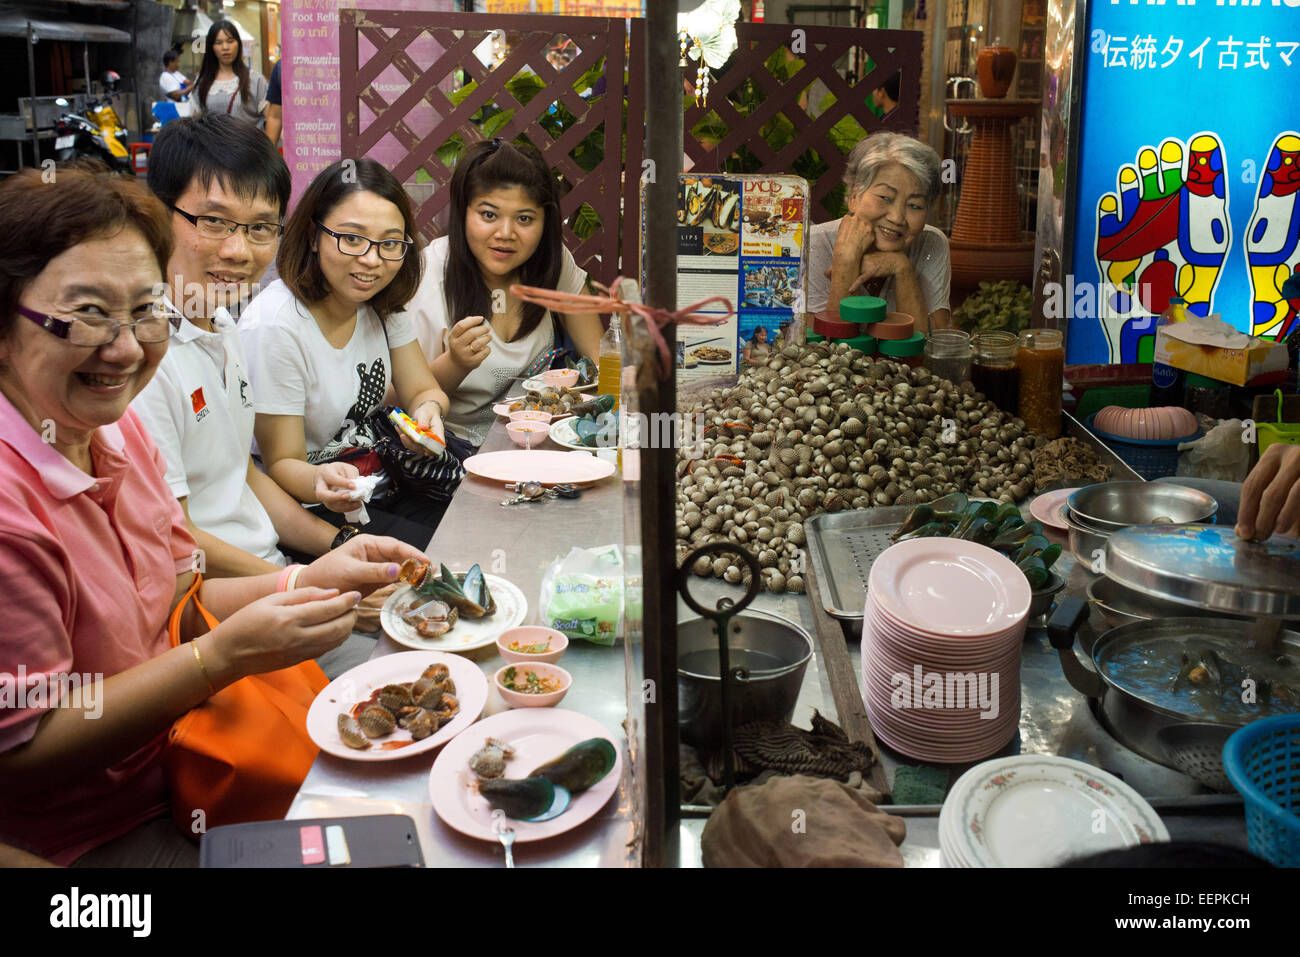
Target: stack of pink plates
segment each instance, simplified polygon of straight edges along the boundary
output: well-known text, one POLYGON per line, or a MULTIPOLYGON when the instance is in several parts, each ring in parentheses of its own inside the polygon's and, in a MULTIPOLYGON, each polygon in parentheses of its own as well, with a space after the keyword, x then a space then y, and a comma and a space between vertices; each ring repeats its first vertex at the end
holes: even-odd
POLYGON ((983 759, 1004 747, 1017 731, 1020 707, 1020 655, 1031 594, 1026 578, 1009 559, 982 545, 948 538, 924 538, 901 542, 884 551, 871 566, 862 634, 862 693, 875 735, 889 747, 911 757, 935 763, 962 763, 983 759))

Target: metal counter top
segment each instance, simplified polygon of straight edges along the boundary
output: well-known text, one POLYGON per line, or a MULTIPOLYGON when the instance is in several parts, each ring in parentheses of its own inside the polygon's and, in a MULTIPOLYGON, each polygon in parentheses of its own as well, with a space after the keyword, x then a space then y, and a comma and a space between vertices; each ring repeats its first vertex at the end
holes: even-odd
MULTIPOLYGON (((498 484, 466 476, 426 552, 435 561, 463 569, 476 562, 520 587, 529 602, 525 624, 538 624, 539 590, 547 566, 575 546, 590 547, 622 542, 622 487, 617 474, 586 490, 578 500, 553 500, 504 508, 498 503, 513 496, 498 484)), ((437 752, 389 762, 353 762, 322 753, 316 760, 286 816, 290 819, 387 813, 409 814, 415 821, 427 867, 493 867, 505 864, 500 845, 468 838, 446 826, 433 810, 429 794, 429 772, 437 752)), ((534 843, 515 844, 514 855, 517 866, 627 866, 634 827, 626 773, 617 793, 596 816, 564 835, 534 843)), ((602 723, 627 759, 623 722, 627 713, 625 662, 621 640, 608 648, 573 639, 560 664, 573 676, 572 688, 559 707, 588 715, 602 723)), ((494 646, 464 654, 490 676, 504 663, 494 646)), ((499 421, 480 450, 486 453, 514 447, 499 421)), ((371 658, 409 650, 381 635, 371 658)), ((483 716, 505 710, 505 704, 492 689, 483 716)))
MULTIPOLYGON (((1144 759, 1118 743, 1100 724, 1086 700, 1068 684, 1045 633, 1031 629, 1025 640, 1022 662, 1022 710, 1018 737, 999 754, 1050 753, 1078 759, 1118 775, 1156 805, 1174 838, 1209 839, 1245 847, 1244 819, 1240 805, 1206 791, 1188 777, 1144 759)), ((498 503, 509 496, 499 485, 467 476, 426 552, 434 559, 463 568, 476 561, 519 586, 530 603, 526 623, 537 623, 540 582, 548 565, 576 545, 587 547, 622 541, 622 491, 617 475, 584 492, 580 500, 501 508, 498 503)), ((406 813, 415 820, 427 866, 503 866, 500 846, 465 837, 445 826, 433 811, 427 788, 432 754, 380 764, 351 762, 321 753, 287 815, 289 819, 383 813, 406 813)), ((627 866, 636 823, 626 774, 617 794, 596 817, 563 836, 514 848, 518 866, 627 866)), ((573 640, 561 664, 574 676, 573 687, 560 706, 600 720, 627 754, 622 722, 627 715, 626 672, 621 642, 610 648, 573 640)), ((940 804, 895 809, 908 818, 909 835, 902 849, 907 866, 938 866, 937 816, 940 804)), ((815 653, 795 707, 794 724, 808 726, 813 709, 839 721, 825 671, 815 653)), ((751 607, 785 617, 814 633, 812 609, 808 595, 759 593, 751 607)), ((699 838, 706 820, 696 817, 681 821, 681 865, 700 866, 699 838)), ((720 596, 738 598, 742 589, 715 579, 691 578, 692 593, 701 604, 713 605, 720 596)), ((1062 595, 1082 595, 1092 577, 1066 550, 1057 567, 1069 582, 1062 595)), ((466 654, 489 676, 502 663, 494 647, 466 654)), ((891 783, 898 766, 919 763, 881 745, 881 757, 891 783)), ((496 424, 482 450, 489 451, 512 447, 502 425, 496 424)), ((851 633, 847 644, 855 674, 861 674, 861 645, 851 633)), ((408 650, 384 637, 379 638, 373 656, 408 650)), ((504 710, 504 704, 492 690, 484 715, 504 710)), ((950 785, 967 768, 950 767, 950 785)), ((694 616, 679 597, 680 616, 694 616)))

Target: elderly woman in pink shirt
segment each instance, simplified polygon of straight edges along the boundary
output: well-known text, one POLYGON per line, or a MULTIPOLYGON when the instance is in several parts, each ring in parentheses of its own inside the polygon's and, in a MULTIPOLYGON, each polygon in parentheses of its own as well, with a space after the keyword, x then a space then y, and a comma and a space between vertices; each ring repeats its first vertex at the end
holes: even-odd
MULTIPOLYGON (((222 623, 205 632, 191 604, 183 622, 181 647, 171 649, 166 627, 170 611, 190 587, 195 549, 156 448, 128 404, 148 382, 166 351, 170 318, 161 310, 161 281, 172 243, 167 211, 135 181, 85 169, 65 169, 49 184, 34 170, 0 183, 0 421, 0 591, 6 601, 0 633, 0 841, 68 864, 109 841, 124 849, 114 861, 145 863, 130 854, 130 839, 168 814, 167 790, 158 758, 173 721, 223 687, 247 675, 283 668, 322 655, 350 634, 360 597, 396 578, 398 562, 421 554, 396 540, 359 536, 294 574, 204 581, 199 599, 222 623)), ((194 396, 194 414, 202 415, 203 396, 194 396)))

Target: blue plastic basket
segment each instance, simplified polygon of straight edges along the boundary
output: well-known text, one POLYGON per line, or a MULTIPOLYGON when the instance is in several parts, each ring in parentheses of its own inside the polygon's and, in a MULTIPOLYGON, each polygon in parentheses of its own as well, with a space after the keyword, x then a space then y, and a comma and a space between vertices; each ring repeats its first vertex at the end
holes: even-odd
POLYGON ((1096 412, 1086 418, 1085 424, 1088 429, 1104 440, 1111 449, 1142 478, 1147 480, 1176 475, 1180 454, 1178 447, 1180 443, 1193 441, 1201 436, 1201 432, 1183 438, 1170 440, 1145 440, 1122 437, 1100 430, 1093 425, 1096 412))
POLYGON ((1249 847, 1251 852, 1281 867, 1300 867, 1300 790, 1300 715, 1284 715, 1255 721, 1234 733, 1223 746, 1223 765, 1228 778, 1244 799, 1249 847))

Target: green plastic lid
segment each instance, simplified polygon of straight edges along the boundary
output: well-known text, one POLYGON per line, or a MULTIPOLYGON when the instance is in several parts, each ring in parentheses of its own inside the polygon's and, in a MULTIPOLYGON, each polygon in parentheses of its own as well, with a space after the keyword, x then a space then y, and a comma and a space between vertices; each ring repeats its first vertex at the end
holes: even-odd
POLYGON ((872 296, 850 296, 841 300, 839 307, 839 321, 864 324, 885 321, 887 313, 887 305, 884 299, 872 296))
POLYGON ((815 343, 824 341, 825 337, 809 329, 806 334, 806 343, 815 343))
POLYGON ((869 335, 862 335, 856 337, 838 340, 835 342, 847 344, 850 348, 856 349, 867 355, 872 355, 876 353, 877 349, 877 339, 869 335))
POLYGON ((1231 387, 1229 383, 1209 377, 1193 373, 1187 373, 1185 379, 1185 386, 1212 389, 1218 390, 1223 389, 1228 389, 1231 387))
POLYGON ((879 340, 879 353, 884 356, 897 357, 911 357, 923 354, 926 342, 926 336, 922 333, 916 333, 907 339, 895 340, 879 340))

